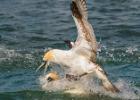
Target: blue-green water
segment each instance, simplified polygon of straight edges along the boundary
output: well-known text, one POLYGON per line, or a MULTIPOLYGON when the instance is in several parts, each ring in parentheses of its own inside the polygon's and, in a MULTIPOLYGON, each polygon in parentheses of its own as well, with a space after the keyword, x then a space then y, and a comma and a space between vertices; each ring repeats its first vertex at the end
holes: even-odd
MULTIPOLYGON (((115 97, 112 98, 108 95, 101 95, 97 94, 85 96, 76 96, 68 94, 64 94, 60 92, 47 92, 42 90, 38 79, 42 73, 41 71, 36 73, 35 70, 40 65, 44 51, 44 49, 49 47, 63 49, 68 49, 66 45, 62 40, 75 40, 77 35, 75 24, 71 16, 71 12, 69 7, 71 0, 0 0, 0 100, 59 100, 110 100, 115 100, 119 98, 115 97)), ((128 90, 132 92, 136 92, 136 96, 131 98, 131 95, 128 95, 130 99, 140 97, 140 92, 138 92, 140 88, 140 0, 88 0, 89 20, 94 27, 95 33, 98 41, 101 39, 102 49, 98 57, 98 62, 101 64, 108 74, 110 79, 115 83, 119 80, 123 80, 126 85, 130 85, 128 90)), ((127 92, 123 94, 127 96, 127 92)), ((122 95, 121 99, 124 99, 122 95)))

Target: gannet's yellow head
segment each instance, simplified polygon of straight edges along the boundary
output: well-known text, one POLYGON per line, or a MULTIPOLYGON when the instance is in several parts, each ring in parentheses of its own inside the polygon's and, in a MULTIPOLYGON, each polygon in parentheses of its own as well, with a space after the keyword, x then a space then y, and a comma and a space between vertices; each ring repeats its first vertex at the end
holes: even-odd
POLYGON ((53 61, 54 59, 54 54, 52 50, 49 51, 44 54, 43 61, 53 61))
POLYGON ((57 73, 58 72, 51 72, 47 74, 46 77, 47 81, 49 82, 54 81, 59 79, 59 77, 57 73))
POLYGON ((44 72, 46 72, 48 67, 51 61, 52 63, 54 60, 54 55, 53 50, 49 50, 51 51, 46 52, 44 55, 42 64, 38 67, 36 71, 38 71, 41 67, 45 66, 45 68, 44 72))

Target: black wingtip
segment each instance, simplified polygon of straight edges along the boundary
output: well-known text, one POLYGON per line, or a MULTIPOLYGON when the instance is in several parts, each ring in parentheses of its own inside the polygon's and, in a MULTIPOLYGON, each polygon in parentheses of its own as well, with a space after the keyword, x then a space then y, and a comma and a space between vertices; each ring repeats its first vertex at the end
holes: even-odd
POLYGON ((71 5, 70 5, 72 13, 72 15, 76 17, 77 18, 82 18, 82 16, 76 3, 77 2, 72 1, 71 5))
POLYGON ((64 40, 64 42, 69 46, 67 47, 72 48, 72 45, 70 40, 64 40))

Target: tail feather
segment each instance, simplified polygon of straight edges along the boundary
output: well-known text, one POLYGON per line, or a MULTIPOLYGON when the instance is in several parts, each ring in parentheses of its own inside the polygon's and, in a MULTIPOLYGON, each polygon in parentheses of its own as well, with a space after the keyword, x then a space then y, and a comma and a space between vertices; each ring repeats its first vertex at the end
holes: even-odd
POLYGON ((116 92, 120 92, 118 88, 114 85, 113 85, 109 79, 108 80, 107 75, 103 69, 100 69, 102 68, 98 65, 96 69, 96 74, 99 79, 100 79, 105 90, 110 91, 114 93, 116 92))

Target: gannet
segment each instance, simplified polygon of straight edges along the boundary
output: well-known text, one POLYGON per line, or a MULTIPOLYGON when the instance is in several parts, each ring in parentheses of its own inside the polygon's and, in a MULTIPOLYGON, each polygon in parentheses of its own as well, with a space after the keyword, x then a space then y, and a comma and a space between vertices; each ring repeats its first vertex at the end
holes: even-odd
MULTIPOLYGON (((76 76, 84 74, 94 74, 100 79, 105 90, 113 92, 119 92, 119 91, 111 82, 108 78, 105 71, 102 69, 100 65, 96 63, 97 44, 96 39, 94 32, 94 31, 91 25, 88 21, 88 15, 87 11, 86 0, 72 0, 71 6, 72 16, 74 20, 78 31, 78 35, 77 38, 75 42, 70 42, 72 46, 71 46, 72 48, 68 50, 53 49, 48 51, 45 53, 43 58, 44 64, 39 67, 38 69, 44 65, 46 70, 48 66, 51 63, 59 64, 61 66, 65 66, 62 68, 69 68, 71 73, 76 76)), ((49 75, 50 77, 52 76, 50 75, 49 75)))

